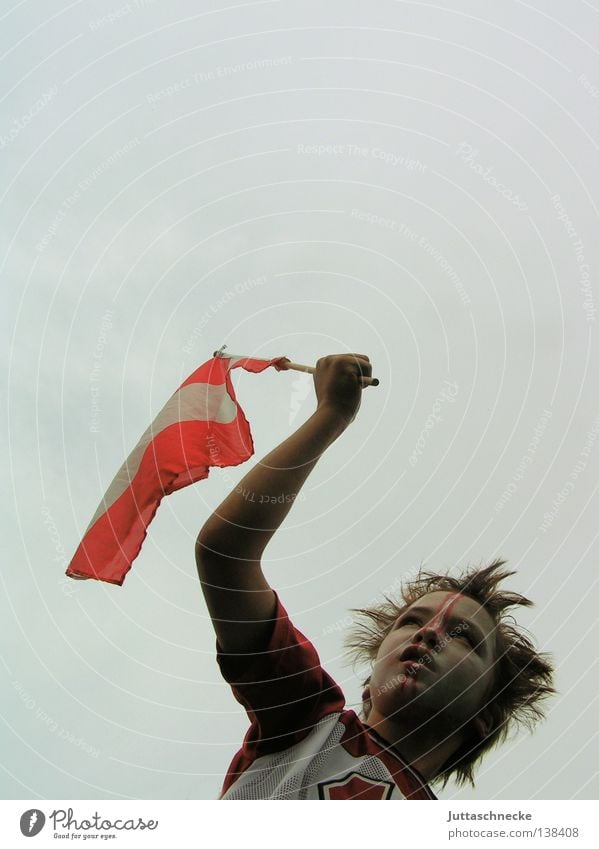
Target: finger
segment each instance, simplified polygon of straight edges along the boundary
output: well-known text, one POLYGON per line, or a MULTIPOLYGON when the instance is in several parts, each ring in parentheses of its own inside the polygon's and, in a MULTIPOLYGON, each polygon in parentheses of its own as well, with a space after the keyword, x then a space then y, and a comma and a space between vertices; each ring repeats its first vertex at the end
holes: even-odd
POLYGON ((359 375, 370 376, 372 373, 372 365, 369 361, 365 360, 360 360, 352 362, 352 369, 357 371, 359 375))
POLYGON ((370 374, 371 372, 372 366, 368 357, 364 355, 352 354, 344 355, 345 362, 349 361, 353 367, 358 369, 363 374, 370 374))

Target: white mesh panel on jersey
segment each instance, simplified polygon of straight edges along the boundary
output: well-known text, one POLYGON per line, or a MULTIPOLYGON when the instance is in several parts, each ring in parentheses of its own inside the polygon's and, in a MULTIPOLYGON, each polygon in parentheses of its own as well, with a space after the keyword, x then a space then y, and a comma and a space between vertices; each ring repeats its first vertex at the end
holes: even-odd
MULTIPOLYGON (((320 752, 313 760, 306 771, 304 778, 304 785, 299 798, 308 798, 307 793, 309 788, 316 785, 320 782, 333 780, 337 778, 342 778, 347 771, 347 767, 339 773, 339 770, 331 769, 328 776, 327 771, 327 761, 334 760, 334 754, 331 750, 320 752)), ((360 773, 374 780, 395 783, 389 772, 382 762, 375 757, 366 755, 355 759, 355 769, 359 764, 360 773)), ((345 727, 340 723, 341 729, 340 740, 345 731, 345 727)))
POLYGON ((314 784, 317 773, 313 767, 317 763, 322 767, 331 753, 326 750, 337 747, 345 731, 345 726, 338 721, 339 713, 325 717, 315 724, 312 730, 302 741, 279 753, 258 758, 250 768, 243 773, 224 795, 222 799, 272 799, 307 798, 308 789, 314 784))
MULTIPOLYGON (((319 752, 311 758, 303 775, 302 786, 299 793, 299 799, 308 799, 308 792, 318 781, 322 781, 326 771, 327 761, 331 761, 333 754, 333 750, 338 750, 338 746, 346 730, 342 722, 336 721, 325 744, 319 752)), ((331 778, 336 777, 332 774, 331 778)))

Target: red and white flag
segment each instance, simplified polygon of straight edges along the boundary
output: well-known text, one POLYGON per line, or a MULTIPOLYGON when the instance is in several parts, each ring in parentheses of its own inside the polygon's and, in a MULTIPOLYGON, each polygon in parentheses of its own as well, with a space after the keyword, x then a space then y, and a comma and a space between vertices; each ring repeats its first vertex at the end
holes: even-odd
POLYGON ((250 426, 236 399, 230 376, 231 369, 240 368, 256 373, 272 366, 281 371, 285 357, 268 360, 222 355, 215 356, 192 373, 172 396, 142 437, 136 447, 119 470, 104 496, 66 572, 67 576, 80 579, 91 578, 121 585, 141 547, 149 525, 163 497, 190 484, 207 477, 211 466, 226 467, 240 464, 253 455, 254 449, 250 426))

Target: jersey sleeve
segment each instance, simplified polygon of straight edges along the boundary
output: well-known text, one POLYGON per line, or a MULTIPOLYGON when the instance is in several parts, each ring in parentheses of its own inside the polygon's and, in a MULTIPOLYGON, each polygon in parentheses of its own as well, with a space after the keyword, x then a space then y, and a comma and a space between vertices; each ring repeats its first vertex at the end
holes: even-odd
POLYGON ((251 724, 243 744, 244 753, 252 759, 283 750, 303 739, 323 716, 342 710, 345 703, 344 695, 336 683, 321 666, 318 654, 312 643, 292 624, 275 591, 276 601, 275 620, 271 637, 263 652, 244 655, 223 654, 217 640, 217 660, 224 679, 230 684, 234 697, 245 708, 251 724))

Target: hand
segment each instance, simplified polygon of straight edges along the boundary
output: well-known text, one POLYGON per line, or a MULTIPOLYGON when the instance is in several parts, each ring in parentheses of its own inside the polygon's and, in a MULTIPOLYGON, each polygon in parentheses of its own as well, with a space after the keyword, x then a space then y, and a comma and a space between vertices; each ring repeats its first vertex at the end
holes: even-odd
POLYGON ((329 408, 340 414, 349 423, 354 419, 360 406, 363 387, 362 377, 370 377, 372 373, 372 367, 367 356, 360 354, 327 355, 316 362, 316 369, 313 375, 318 405, 318 408, 329 408))

